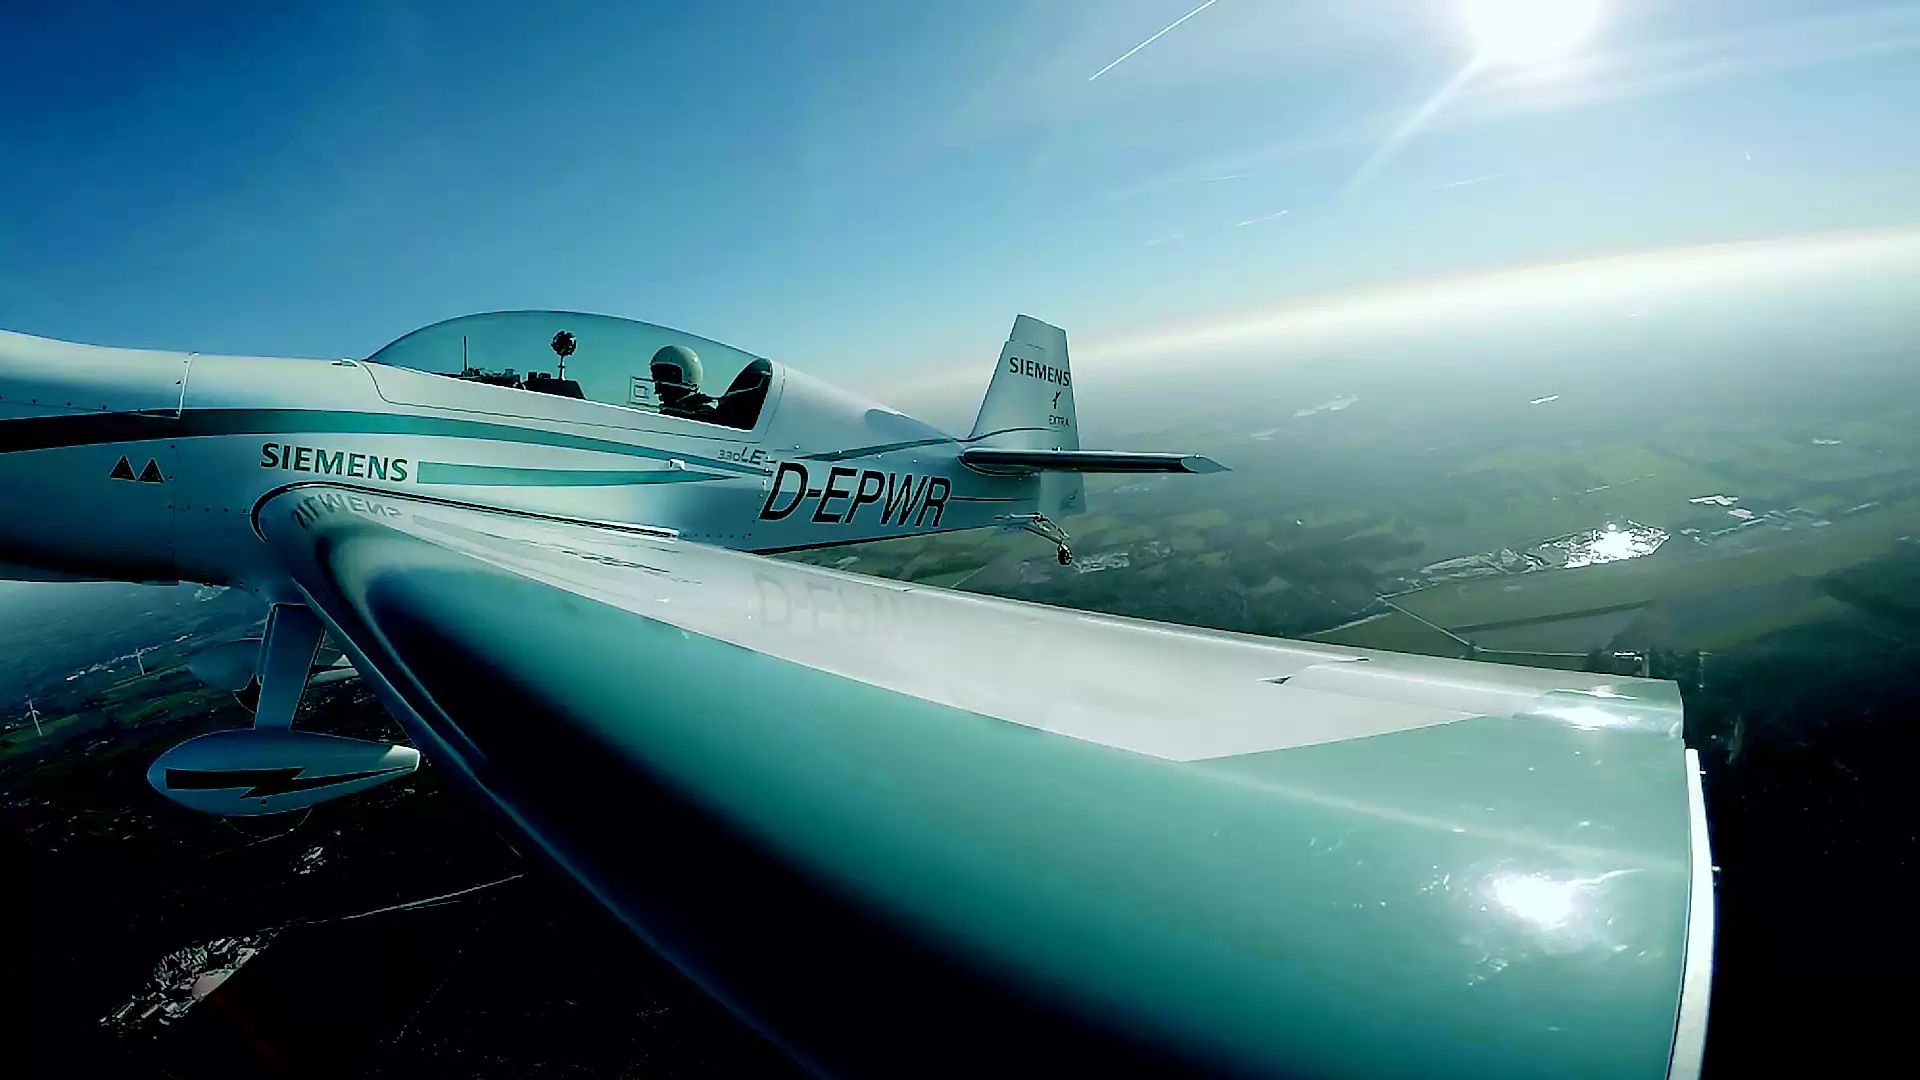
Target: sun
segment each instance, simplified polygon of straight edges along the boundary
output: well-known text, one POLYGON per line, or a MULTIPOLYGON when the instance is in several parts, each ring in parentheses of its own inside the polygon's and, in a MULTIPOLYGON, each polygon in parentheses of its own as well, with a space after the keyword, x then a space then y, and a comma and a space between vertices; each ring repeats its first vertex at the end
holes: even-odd
POLYGON ((1477 62, 1529 66, 1560 59, 1581 44, 1592 32, 1599 18, 1600 0, 1461 0, 1461 12, 1478 49, 1477 62))

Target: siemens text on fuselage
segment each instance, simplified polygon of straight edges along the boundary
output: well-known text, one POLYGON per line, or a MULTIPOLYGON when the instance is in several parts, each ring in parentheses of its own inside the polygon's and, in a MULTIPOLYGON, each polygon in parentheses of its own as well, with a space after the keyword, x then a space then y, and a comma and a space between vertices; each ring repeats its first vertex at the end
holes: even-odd
POLYGON ((409 479, 410 461, 405 458, 267 442, 261 446, 260 467, 264 468, 342 477, 402 481, 409 479))

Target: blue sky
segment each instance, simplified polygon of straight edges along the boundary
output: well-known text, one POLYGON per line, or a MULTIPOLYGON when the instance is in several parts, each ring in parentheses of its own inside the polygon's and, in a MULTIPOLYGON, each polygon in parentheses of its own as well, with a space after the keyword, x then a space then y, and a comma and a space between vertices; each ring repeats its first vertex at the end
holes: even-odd
POLYGON ((1551 74, 1499 68, 1478 74, 1362 186, 1353 177, 1382 139, 1471 58, 1454 0, 1221 0, 1094 81, 1090 75, 1192 7, 1197 0, 717 3, 399 5, 55 5, 0 17, 0 327, 93 342, 293 355, 363 355, 417 325, 476 310, 551 305, 662 321, 852 380, 880 365, 985 365, 1020 309, 1106 340, 1344 289, 1594 255, 1920 222, 1920 6, 1776 0, 1609 0, 1596 38, 1551 74))

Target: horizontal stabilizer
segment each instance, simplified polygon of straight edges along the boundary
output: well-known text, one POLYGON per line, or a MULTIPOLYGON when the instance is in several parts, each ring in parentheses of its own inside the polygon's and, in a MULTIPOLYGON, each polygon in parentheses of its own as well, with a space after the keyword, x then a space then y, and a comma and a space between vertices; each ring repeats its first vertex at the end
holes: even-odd
POLYGON ((1022 474, 1044 472, 1096 473, 1212 473, 1224 471, 1225 467, 1208 457, 1195 454, 973 447, 961 451, 960 459, 963 464, 978 471, 997 474, 1022 474))

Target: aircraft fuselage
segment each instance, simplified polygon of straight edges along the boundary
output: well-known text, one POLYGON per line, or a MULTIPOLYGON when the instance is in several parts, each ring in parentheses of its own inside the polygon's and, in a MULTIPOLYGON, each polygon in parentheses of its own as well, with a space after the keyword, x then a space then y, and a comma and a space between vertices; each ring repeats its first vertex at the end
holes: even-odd
POLYGON ((538 393, 365 361, 216 356, 88 347, 0 333, 0 489, 10 492, 14 511, 0 522, 0 560, 18 577, 199 582, 248 588, 272 603, 298 600, 255 534, 252 515, 264 499, 291 487, 314 483, 613 525, 670 530, 687 539, 740 550, 776 551, 983 526, 1033 509, 1038 482, 1032 477, 983 475, 958 463, 961 441, 912 418, 776 364, 760 417, 751 429, 737 429, 616 404, 538 393))

